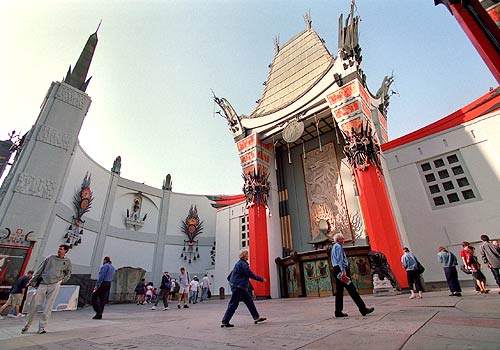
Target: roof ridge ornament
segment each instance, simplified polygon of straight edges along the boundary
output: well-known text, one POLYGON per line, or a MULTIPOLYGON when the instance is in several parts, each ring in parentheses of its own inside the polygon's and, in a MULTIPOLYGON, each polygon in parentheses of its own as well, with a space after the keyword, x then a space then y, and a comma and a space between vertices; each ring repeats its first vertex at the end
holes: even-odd
POLYGON ((344 26, 343 21, 343 14, 340 15, 339 20, 339 36, 338 45, 339 53, 344 61, 352 58, 360 64, 362 59, 361 52, 361 48, 359 44, 359 37, 358 30, 359 20, 359 16, 355 16, 354 13, 355 2, 356 1, 352 0, 351 5, 351 9, 349 14, 346 19, 344 26))
POLYGON ((308 31, 312 30, 312 18, 310 12, 310 11, 304 15, 304 19, 306 24, 306 28, 308 31))
POLYGON ((279 35, 277 35, 276 37, 275 35, 274 42, 274 46, 275 54, 276 56, 279 52, 280 48, 280 42, 279 35))
POLYGON ((387 115, 387 111, 389 104, 390 97, 394 94, 398 93, 392 90, 389 93, 389 89, 391 85, 394 81, 394 74, 391 74, 391 76, 385 76, 375 96, 376 98, 380 98, 380 103, 378 107, 379 111, 384 115, 387 115))
POLYGON ((215 94, 213 90, 212 91, 214 102, 222 109, 216 112, 215 111, 215 105, 214 108, 214 114, 216 113, 226 119, 233 137, 235 138, 243 134, 245 130, 241 123, 241 117, 237 115, 234 109, 228 101, 224 97, 218 98, 215 94))

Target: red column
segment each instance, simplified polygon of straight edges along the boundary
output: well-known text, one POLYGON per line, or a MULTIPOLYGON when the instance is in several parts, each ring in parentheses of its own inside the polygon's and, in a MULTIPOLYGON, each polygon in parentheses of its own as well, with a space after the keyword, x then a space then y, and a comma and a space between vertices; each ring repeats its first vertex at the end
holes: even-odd
POLYGON ((500 53, 488 37, 488 34, 495 37, 496 40, 500 40, 500 33, 498 28, 478 1, 474 0, 465 6, 460 2, 446 5, 466 34, 496 79, 500 84, 500 53))
POLYGON ((402 248, 397 228, 385 185, 382 175, 375 166, 371 165, 364 170, 355 169, 355 174, 358 185, 359 193, 359 198, 365 224, 368 234, 371 249, 385 254, 392 270, 401 287, 408 287, 408 283, 406 273, 401 264, 402 248))
POLYGON ((250 267, 255 274, 266 279, 264 283, 255 281, 251 281, 254 288, 255 294, 258 297, 270 298, 271 294, 270 292, 269 263, 268 237, 267 230, 267 224, 266 209, 262 204, 260 205, 255 204, 249 208, 249 246, 250 244, 249 251, 250 267))

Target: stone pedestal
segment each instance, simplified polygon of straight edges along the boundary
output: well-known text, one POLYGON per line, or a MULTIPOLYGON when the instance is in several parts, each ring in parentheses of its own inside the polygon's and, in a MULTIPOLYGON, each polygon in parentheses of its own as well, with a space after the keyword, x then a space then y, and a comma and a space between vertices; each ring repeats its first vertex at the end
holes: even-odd
POLYGON ((373 292, 374 296, 385 296, 394 295, 397 293, 396 292, 391 283, 387 278, 382 280, 378 278, 380 277, 376 274, 374 275, 373 276, 373 292))
POLYGON ((119 303, 133 303, 135 299, 135 288, 137 284, 145 275, 146 271, 142 268, 124 267, 116 270, 114 280, 116 282, 114 285, 112 284, 109 298, 110 302, 119 303))

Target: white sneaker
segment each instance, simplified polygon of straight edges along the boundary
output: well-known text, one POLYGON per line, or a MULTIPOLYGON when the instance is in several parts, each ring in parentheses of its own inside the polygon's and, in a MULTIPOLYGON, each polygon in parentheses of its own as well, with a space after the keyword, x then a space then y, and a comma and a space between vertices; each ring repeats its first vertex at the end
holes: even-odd
POLYGON ((169 310, 169 307, 164 307, 163 311, 169 310))
POLYGON ((21 316, 18 316, 22 318, 26 317, 26 314, 19 313, 21 314, 18 314, 21 316))
POLYGON ((152 306, 154 307, 151 307, 151 310, 156 310, 156 306, 152 306))
POLYGON ((2 320, 6 318, 0 315, 0 320, 2 320))
POLYGON ((7 317, 12 318, 19 318, 19 315, 8 314, 7 317))

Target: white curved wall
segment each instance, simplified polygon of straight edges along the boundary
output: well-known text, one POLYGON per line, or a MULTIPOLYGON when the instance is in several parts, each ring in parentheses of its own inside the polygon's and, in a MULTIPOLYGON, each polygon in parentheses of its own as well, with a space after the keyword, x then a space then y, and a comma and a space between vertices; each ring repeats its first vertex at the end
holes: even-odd
POLYGON ((133 267, 138 267, 142 268, 148 272, 152 271, 155 244, 118 238, 107 236, 104 247, 104 255, 98 259, 101 261, 104 256, 110 256, 115 268, 119 268, 128 266, 133 267))

